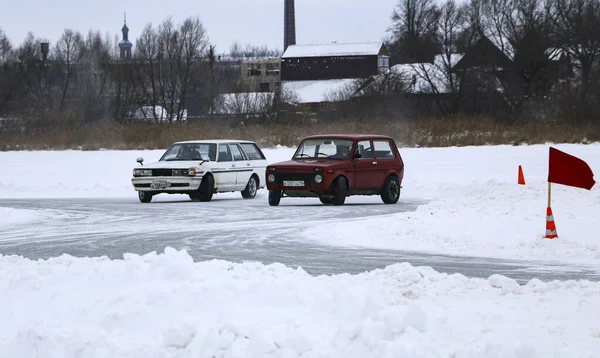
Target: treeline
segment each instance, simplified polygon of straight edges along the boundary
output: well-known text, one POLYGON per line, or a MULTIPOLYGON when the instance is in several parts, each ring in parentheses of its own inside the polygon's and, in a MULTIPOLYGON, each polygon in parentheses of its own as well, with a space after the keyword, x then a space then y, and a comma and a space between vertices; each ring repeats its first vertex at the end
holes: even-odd
MULTIPOLYGON (((385 42, 391 53, 391 70, 373 78, 361 80, 331 96, 331 100, 351 100, 335 110, 335 116, 406 118, 426 116, 483 115, 509 123, 563 121, 576 123, 597 122, 600 109, 600 0, 472 0, 460 4, 452 0, 400 0, 391 13, 391 25, 385 42), (455 67, 463 55, 487 40, 499 51, 488 48, 481 52, 486 66, 472 62, 471 66, 455 67)), ((169 17, 157 26, 148 23, 135 40, 132 59, 121 60, 117 40, 93 31, 84 35, 68 28, 56 43, 50 45, 47 55, 42 54, 42 39, 31 34, 18 47, 12 44, 0 29, 0 118, 18 118, 43 121, 77 120, 83 122, 127 122, 133 119, 140 108, 161 108, 149 111, 152 118, 173 121, 185 120, 189 114, 229 113, 219 95, 225 93, 253 92, 241 79, 241 60, 281 55, 280 51, 254 45, 234 43, 227 54, 221 54, 210 41, 206 29, 198 18, 191 17, 176 25, 169 17)), ((262 96, 250 99, 231 95, 229 107, 239 108, 241 113, 258 101, 268 101, 265 112, 273 111, 272 98, 262 96)), ((281 106, 292 113, 293 108, 281 106)))
POLYGON ((392 13, 392 24, 387 42, 391 55, 391 65, 400 64, 399 71, 391 72, 365 90, 377 93, 406 92, 431 94, 439 113, 450 116, 460 112, 477 112, 500 117, 510 122, 536 120, 597 121, 600 108, 600 0, 473 0, 459 4, 452 0, 441 3, 433 0, 400 0, 392 13), (501 53, 488 50, 484 54, 496 66, 478 66, 456 69, 457 60, 484 38, 488 39, 501 53))
POLYGON ((151 119, 173 121, 184 120, 190 110, 196 113, 211 113, 217 94, 241 91, 239 60, 246 57, 278 56, 281 52, 262 46, 233 44, 227 53, 219 54, 214 45, 210 43, 206 29, 197 17, 191 17, 176 25, 169 17, 157 26, 148 23, 135 40, 131 58, 122 60, 118 43, 120 39, 102 35, 98 32, 81 33, 72 29, 66 29, 56 44, 50 44, 45 55, 42 49, 45 41, 30 33, 22 44, 15 46, 10 43, 4 31, 0 28, 0 118, 18 118, 43 121, 75 120, 86 122, 110 121, 129 122, 140 108, 156 108, 143 114, 151 119))

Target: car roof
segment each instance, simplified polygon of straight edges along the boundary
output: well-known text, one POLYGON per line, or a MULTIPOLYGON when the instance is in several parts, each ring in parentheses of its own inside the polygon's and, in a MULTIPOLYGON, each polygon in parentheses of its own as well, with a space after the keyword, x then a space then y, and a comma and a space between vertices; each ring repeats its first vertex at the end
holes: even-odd
POLYGON ((181 141, 173 143, 173 144, 177 144, 198 143, 214 143, 218 144, 225 143, 237 142, 238 143, 255 143, 255 142, 248 140, 225 139, 224 139, 205 139, 201 140, 195 140, 181 141))
POLYGON ((350 134, 325 134, 313 135, 305 137, 304 139, 319 139, 323 138, 342 139, 364 140, 371 139, 393 139, 390 137, 385 135, 369 134, 360 134, 352 133, 350 134))

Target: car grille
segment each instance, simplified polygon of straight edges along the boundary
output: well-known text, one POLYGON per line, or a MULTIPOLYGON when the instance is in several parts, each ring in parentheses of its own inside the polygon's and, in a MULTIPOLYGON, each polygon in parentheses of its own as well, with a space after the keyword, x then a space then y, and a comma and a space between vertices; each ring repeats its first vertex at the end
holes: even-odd
POLYGON ((152 176, 172 176, 172 169, 152 169, 152 176))
POLYGON ((304 181, 306 185, 307 184, 313 183, 313 182, 315 175, 314 173, 275 173, 275 183, 280 184, 284 181, 304 181))

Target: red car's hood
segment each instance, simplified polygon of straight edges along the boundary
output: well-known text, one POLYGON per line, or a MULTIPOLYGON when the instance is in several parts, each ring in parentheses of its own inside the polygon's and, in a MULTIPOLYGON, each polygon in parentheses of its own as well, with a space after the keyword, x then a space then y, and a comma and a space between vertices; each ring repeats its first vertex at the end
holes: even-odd
POLYGON ((277 171, 284 172, 296 171, 299 172, 312 172, 316 166, 317 167, 331 169, 345 168, 349 165, 349 161, 345 160, 328 159, 324 158, 320 158, 316 159, 299 159, 280 162, 269 165, 271 167, 276 167, 277 171))

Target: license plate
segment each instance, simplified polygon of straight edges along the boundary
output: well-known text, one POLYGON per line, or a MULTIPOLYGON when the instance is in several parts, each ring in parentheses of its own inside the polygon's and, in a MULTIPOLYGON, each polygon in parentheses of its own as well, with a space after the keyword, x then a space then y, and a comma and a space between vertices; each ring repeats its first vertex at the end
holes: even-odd
POLYGON ((283 186, 294 187, 300 187, 305 185, 304 182, 305 181, 283 181, 283 186))
POLYGON ((151 183, 151 188, 154 189, 163 189, 169 187, 170 187, 170 183, 166 181, 155 181, 151 183))

